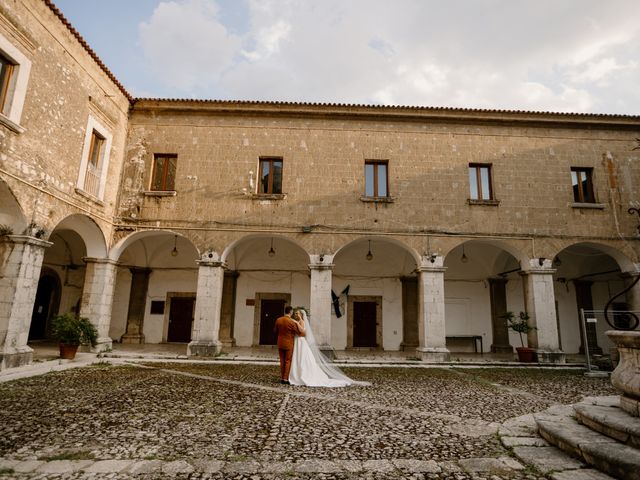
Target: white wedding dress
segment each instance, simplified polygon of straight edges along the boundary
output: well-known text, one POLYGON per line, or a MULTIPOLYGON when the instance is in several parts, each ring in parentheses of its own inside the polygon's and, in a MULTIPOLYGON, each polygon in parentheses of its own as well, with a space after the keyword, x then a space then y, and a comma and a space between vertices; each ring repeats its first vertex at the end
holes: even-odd
POLYGON ((320 351, 316 345, 313 332, 304 311, 301 311, 305 325, 306 337, 296 336, 294 342, 294 348, 289 378, 290 385, 314 387, 344 387, 352 385, 370 385, 369 383, 355 381, 346 376, 339 368, 333 365, 320 351))

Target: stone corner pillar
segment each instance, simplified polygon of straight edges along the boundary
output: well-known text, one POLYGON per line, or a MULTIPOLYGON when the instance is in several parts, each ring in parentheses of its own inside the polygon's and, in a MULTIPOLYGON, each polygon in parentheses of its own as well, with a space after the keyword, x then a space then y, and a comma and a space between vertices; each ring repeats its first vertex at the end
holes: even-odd
POLYGON ((219 355, 222 349, 222 344, 219 339, 224 279, 225 263, 217 260, 208 260, 204 259, 197 262, 199 266, 195 310, 192 331, 192 339, 187 348, 187 356, 196 356, 213 357, 219 355))
POLYGON ((107 258, 97 258, 85 257, 86 271, 79 316, 88 318, 98 331, 98 338, 97 345, 91 349, 94 353, 98 353, 111 350, 113 342, 109 335, 118 262, 107 258))
POLYGON ((431 262, 431 258, 423 260, 418 268, 419 275, 418 282, 418 335, 419 345, 415 352, 423 361, 432 362, 445 362, 450 360, 450 353, 446 346, 445 319, 445 310, 444 273, 446 269, 443 265, 444 257, 437 256, 431 262))
POLYGON ((129 267, 132 275, 128 308, 126 330, 125 334, 121 338, 121 343, 138 344, 145 344, 144 326, 144 322, 146 307, 149 278, 152 272, 152 268, 140 267, 129 267))
POLYGON ((27 345, 30 326, 40 273, 45 251, 53 243, 25 235, 8 235, 0 239, 0 299, 0 370, 31 364, 33 357, 33 349, 27 345))
POLYGON ((310 299, 309 308, 311 317, 309 322, 313 322, 313 330, 318 348, 330 359, 335 359, 335 350, 331 344, 331 306, 332 270, 334 266, 332 262, 334 256, 328 255, 311 255, 311 263, 308 265, 311 273, 310 282, 310 299))
POLYGON ((566 363, 566 355, 560 348, 560 344, 555 305, 555 298, 553 276, 556 270, 551 267, 551 261, 545 259, 543 265, 538 265, 538 259, 532 259, 529 269, 522 271, 524 293, 526 310, 530 317, 529 323, 536 328, 530 332, 527 337, 529 347, 535 349, 540 363, 566 363))

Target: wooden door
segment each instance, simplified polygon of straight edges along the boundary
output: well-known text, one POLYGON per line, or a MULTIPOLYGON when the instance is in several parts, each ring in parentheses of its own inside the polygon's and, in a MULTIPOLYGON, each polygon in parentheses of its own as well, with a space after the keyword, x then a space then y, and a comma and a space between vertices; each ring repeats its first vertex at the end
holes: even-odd
POLYGON ((377 304, 375 301, 355 301, 353 304, 353 347, 377 347, 376 337, 377 329, 377 320, 376 316, 377 304))
POLYGON ((170 302, 169 323, 167 338, 167 342, 190 342, 194 310, 195 297, 172 297, 170 302))
POLYGON ((285 300, 263 299, 261 302, 260 325, 260 345, 275 345, 277 342, 277 337, 273 330, 274 328, 275 322, 280 316, 284 315, 285 300))

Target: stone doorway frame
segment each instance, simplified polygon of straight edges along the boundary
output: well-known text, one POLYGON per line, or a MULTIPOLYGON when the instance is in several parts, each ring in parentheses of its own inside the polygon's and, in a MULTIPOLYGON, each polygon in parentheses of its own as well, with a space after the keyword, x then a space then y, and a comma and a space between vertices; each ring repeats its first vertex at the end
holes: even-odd
POLYGON ((252 348, 276 348, 276 346, 272 347, 263 345, 260 344, 260 330, 261 308, 261 300, 285 300, 285 306, 291 305, 291 293, 279 293, 255 292, 254 318, 253 331, 252 348))
POLYGON ((382 304, 383 298, 382 296, 362 295, 349 295, 347 298, 347 350, 366 351, 380 351, 384 350, 383 343, 383 335, 382 337, 383 327, 382 304), (376 339, 377 347, 353 347, 353 338, 354 302, 376 302, 376 339))
MULTIPOLYGON (((168 343, 168 334, 171 306, 171 302, 172 298, 185 298, 190 297, 194 298, 194 315, 195 313, 195 303, 197 299, 196 292, 167 292, 166 297, 164 311, 164 319, 163 332, 162 336, 163 342, 168 343)), ((193 321, 192 324, 192 331, 191 338, 193 338, 193 321)))

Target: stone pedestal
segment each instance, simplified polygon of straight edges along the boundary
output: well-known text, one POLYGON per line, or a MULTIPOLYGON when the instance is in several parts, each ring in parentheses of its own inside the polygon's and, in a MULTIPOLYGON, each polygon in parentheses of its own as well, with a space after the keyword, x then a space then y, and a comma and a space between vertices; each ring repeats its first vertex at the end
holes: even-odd
POLYGON ((32 314, 45 248, 49 247, 52 243, 32 237, 21 235, 10 235, 0 239, 0 258, 3 262, 0 278, 0 370, 28 364, 32 361, 33 351, 27 344, 32 314))
POLYGON ((553 277, 554 269, 550 268, 551 260, 544 260, 543 265, 539 265, 538 259, 531 259, 530 268, 522 273, 526 309, 530 317, 530 324, 536 328, 528 333, 528 347, 536 349, 539 363, 565 363, 566 356, 559 346, 559 334, 556 316, 553 277))
POLYGON ((613 386, 622 391, 620 398, 620 408, 636 418, 640 416, 640 331, 622 331, 610 330, 605 333, 613 343, 617 346, 620 356, 618 365, 611 376, 611 381, 613 386))
POLYGON ((335 358, 335 354, 334 349, 331 344, 331 298, 332 274, 333 263, 331 255, 323 255, 321 260, 319 255, 311 255, 312 262, 309 266, 311 274, 310 285, 310 300, 309 307, 310 319, 318 348, 329 358, 335 358))
POLYGON ((198 262, 199 266, 197 290, 192 336, 192 340, 189 344, 187 354, 191 356, 215 356, 219 354, 222 347, 219 336, 225 266, 223 262, 202 260, 198 262))
POLYGON ((93 349, 94 353, 112 349, 112 340, 109 336, 113 299, 117 269, 117 262, 107 259, 89 258, 87 257, 83 259, 87 266, 79 316, 88 318, 98 331, 98 339, 97 344, 93 349))
POLYGON ((437 257, 433 263, 428 260, 424 261, 418 269, 419 273, 418 286, 418 326, 419 346, 416 350, 416 354, 424 361, 433 362, 445 362, 449 360, 451 354, 446 347, 445 328, 444 276, 443 257, 437 257))

